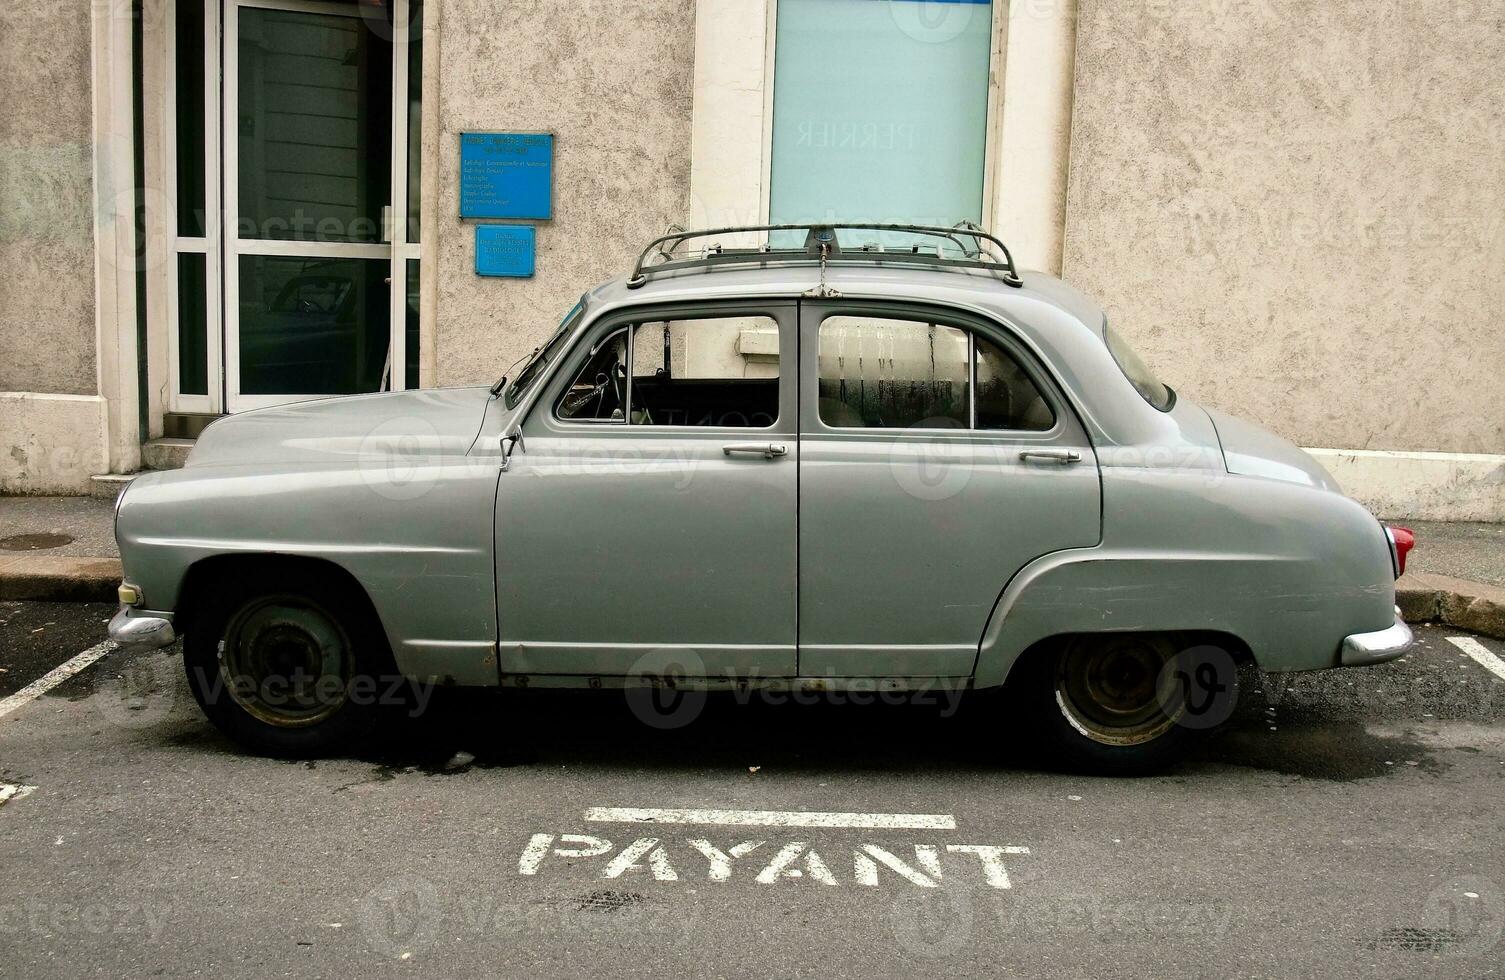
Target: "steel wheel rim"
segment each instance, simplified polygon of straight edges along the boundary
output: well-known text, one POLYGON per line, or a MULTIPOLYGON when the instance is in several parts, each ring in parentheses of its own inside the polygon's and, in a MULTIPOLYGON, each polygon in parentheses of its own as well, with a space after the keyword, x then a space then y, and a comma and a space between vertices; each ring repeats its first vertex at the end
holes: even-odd
POLYGON ((239 608, 227 625, 219 646, 220 668, 231 698, 257 720, 279 727, 304 727, 320 723, 337 712, 347 702, 354 663, 349 638, 332 615, 317 604, 300 596, 263 596, 239 608))
POLYGON ((1058 659, 1055 674, 1055 700, 1065 719, 1083 736, 1100 744, 1114 746, 1140 745, 1159 738, 1175 725, 1182 711, 1174 696, 1174 677, 1163 668, 1175 657, 1176 650, 1162 640, 1126 634, 1074 641, 1058 659), (1175 712, 1167 713, 1165 705, 1177 705, 1175 712))

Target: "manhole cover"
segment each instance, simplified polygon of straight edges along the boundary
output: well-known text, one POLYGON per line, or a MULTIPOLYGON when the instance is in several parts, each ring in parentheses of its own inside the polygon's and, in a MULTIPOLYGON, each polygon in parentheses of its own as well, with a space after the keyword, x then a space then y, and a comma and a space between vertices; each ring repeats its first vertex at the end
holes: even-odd
POLYGON ((75 539, 69 535, 58 533, 25 533, 0 538, 0 550, 17 551, 45 550, 59 547, 72 543, 75 539))

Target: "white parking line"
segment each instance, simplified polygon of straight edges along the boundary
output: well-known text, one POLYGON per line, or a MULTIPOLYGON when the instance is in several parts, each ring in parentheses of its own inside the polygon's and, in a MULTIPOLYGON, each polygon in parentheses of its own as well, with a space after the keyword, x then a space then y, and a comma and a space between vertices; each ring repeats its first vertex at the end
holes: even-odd
POLYGON ((1448 637, 1449 642, 1456 646, 1471 658, 1500 679, 1505 681, 1505 661, 1493 653, 1477 640, 1470 637, 1448 637))
POLYGON ((21 799, 33 792, 37 788, 34 786, 13 784, 0 782, 0 807, 9 801, 21 799))
POLYGON ((660 808, 593 807, 585 811, 585 821, 674 824, 700 824, 810 828, 955 830, 957 821, 949 814, 860 813, 660 808))
POLYGON ((80 653, 20 690, 0 701, 0 718, 29 703, 86 668, 117 647, 113 641, 107 640, 80 653))

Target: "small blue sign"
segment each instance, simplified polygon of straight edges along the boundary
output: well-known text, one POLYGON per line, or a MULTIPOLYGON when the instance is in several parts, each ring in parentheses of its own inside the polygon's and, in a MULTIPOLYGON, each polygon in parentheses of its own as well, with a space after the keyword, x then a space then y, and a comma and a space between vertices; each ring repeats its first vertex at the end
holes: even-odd
POLYGON ((475 226, 475 270, 478 275, 492 277, 533 277, 535 267, 535 230, 534 226, 488 225, 475 226))
POLYGON ((552 218, 552 183, 553 135, 545 133, 468 133, 461 133, 460 173, 460 218, 547 219, 552 218))

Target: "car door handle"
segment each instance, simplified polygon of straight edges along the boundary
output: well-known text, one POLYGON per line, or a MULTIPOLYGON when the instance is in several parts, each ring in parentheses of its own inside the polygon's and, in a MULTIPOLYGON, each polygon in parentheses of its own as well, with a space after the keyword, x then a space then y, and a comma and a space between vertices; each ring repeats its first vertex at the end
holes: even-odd
POLYGON ((1079 452, 1073 450, 1053 449, 1030 449, 1020 451, 1018 455, 1021 460, 1038 459, 1052 461, 1064 465, 1075 463, 1081 461, 1081 456, 1079 452))
POLYGON ((770 443, 736 443, 723 446, 723 454, 729 456, 736 454, 753 454, 760 455, 767 459, 772 459, 787 455, 788 449, 786 445, 770 443))

